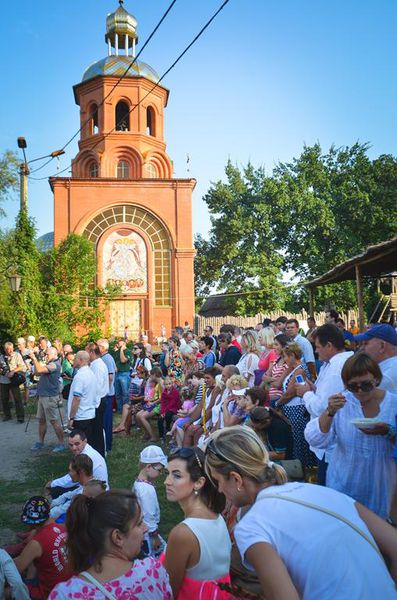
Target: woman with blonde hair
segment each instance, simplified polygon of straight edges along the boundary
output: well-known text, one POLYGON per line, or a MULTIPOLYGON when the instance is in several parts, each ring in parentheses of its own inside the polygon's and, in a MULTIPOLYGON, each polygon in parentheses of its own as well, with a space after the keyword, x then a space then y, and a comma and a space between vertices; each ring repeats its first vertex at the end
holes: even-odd
POLYGON ((258 338, 259 344, 263 347, 263 351, 260 355, 258 368, 264 371, 266 371, 270 368, 277 358, 277 354, 274 350, 274 345, 275 333, 271 327, 264 327, 258 334, 258 338))
POLYGON ((264 327, 258 334, 258 342, 261 346, 261 352, 260 352, 257 370, 255 372, 254 383, 255 387, 264 384, 264 377, 269 369, 271 369, 277 359, 277 355, 274 348, 275 333, 271 327, 264 327))
POLYGON ((247 412, 239 406, 239 399, 244 395, 249 386, 246 379, 240 375, 234 374, 226 381, 226 388, 231 391, 224 401, 222 408, 222 417, 223 427, 230 427, 242 423, 247 417, 247 412))
POLYGON ((242 336, 241 341, 242 355, 239 361, 236 365, 240 373, 248 382, 248 387, 252 387, 254 385, 255 377, 255 370, 258 370, 259 356, 261 351, 257 335, 255 331, 247 330, 242 336))
POLYGON ((247 427, 238 426, 217 431, 211 435, 205 451, 205 470, 217 487, 236 508, 249 507, 234 529, 234 535, 244 566, 256 572, 267 600, 324 600, 329 598, 371 600, 376 597, 389 600, 396 598, 397 564, 397 532, 383 520, 350 497, 329 488, 301 482, 288 482, 284 469, 270 461, 265 447, 253 430, 247 427))

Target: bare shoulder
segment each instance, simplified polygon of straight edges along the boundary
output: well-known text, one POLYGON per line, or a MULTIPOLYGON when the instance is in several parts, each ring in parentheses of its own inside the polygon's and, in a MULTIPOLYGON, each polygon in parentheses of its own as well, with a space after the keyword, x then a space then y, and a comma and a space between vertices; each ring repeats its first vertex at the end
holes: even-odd
POLYGON ((171 531, 169 535, 168 543, 188 544, 197 541, 195 536, 189 527, 182 522, 175 526, 171 531))

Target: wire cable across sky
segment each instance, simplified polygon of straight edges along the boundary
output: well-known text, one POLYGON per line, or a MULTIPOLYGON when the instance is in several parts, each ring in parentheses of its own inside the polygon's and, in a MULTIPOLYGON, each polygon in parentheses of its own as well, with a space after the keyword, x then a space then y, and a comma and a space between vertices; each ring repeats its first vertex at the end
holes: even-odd
MULTIPOLYGON (((229 2, 231 0, 225 0, 191 41, 170 66, 161 76, 157 82, 141 100, 129 110, 129 114, 139 107, 142 102, 158 87, 160 83, 175 67, 178 63, 199 39, 218 15, 229 2)), ((67 167, 55 174, 49 176, 37 178, 29 176, 29 179, 38 181, 45 180, 51 177, 56 177, 71 168, 71 162, 67 167)), ((102 136, 97 141, 89 150, 92 150, 112 133, 116 130, 119 123, 117 123, 114 127, 102 136)), ((65 148, 78 134, 84 125, 82 125, 78 131, 67 143, 63 148, 65 148)), ((116 86, 116 84, 109 93, 107 98, 116 86)), ((171 10, 172 6, 171 5, 167 11, 171 10)), ((120 83, 121 77, 117 84, 118 85, 120 83)), ((163 21, 166 15, 163 16, 163 21)), ((101 102, 103 103, 106 98, 101 102)), ((127 74, 125 72, 123 76, 127 74)), ((41 168, 45 166, 44 164, 41 168)))
MULTIPOLYGON (((96 111, 97 114, 100 107, 101 107, 114 91, 116 88, 126 76, 130 70, 142 53, 158 30, 163 22, 170 12, 175 4, 177 0, 173 0, 145 42, 140 50, 112 88, 108 93, 98 105, 96 111)), ((75 134, 64 144, 61 149, 64 150, 77 136, 82 130, 89 122, 93 116, 89 115, 91 116, 85 121, 82 124, 75 134)), ((38 168, 34 169, 31 173, 34 173, 42 169, 46 166, 52 161, 54 157, 52 157, 38 168)))

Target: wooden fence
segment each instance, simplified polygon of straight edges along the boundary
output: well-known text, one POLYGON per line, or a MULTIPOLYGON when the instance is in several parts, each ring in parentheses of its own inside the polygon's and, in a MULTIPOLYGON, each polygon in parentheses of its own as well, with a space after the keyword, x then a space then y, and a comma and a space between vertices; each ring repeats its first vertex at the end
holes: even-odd
MULTIPOLYGON (((309 315, 304 309, 299 313, 289 313, 281 310, 262 314, 262 312, 252 317, 239 317, 235 316, 213 317, 204 317, 196 314, 194 322, 194 331, 197 335, 202 336, 205 326, 210 325, 213 329, 215 334, 218 334, 220 327, 224 324, 232 324, 242 328, 253 327, 267 318, 275 320, 280 316, 285 316, 288 318, 294 318, 298 320, 300 327, 307 331, 307 319, 309 315)), ((341 313, 340 316, 344 321, 347 328, 349 328, 350 320, 354 319, 358 324, 358 313, 354 310, 350 310, 345 313, 341 313)), ((312 315, 315 317, 317 325, 321 325, 325 323, 325 312, 319 312, 312 315)))

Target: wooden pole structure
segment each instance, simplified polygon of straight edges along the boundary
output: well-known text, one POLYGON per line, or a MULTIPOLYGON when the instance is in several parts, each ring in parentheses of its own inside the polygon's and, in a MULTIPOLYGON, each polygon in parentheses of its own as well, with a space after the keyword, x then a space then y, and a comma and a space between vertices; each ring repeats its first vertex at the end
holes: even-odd
POLYGON ((309 303, 309 314, 310 316, 314 316, 314 290, 312 287, 308 287, 309 303))
POLYGON ((362 280, 360 268, 357 264, 355 267, 356 283, 357 296, 358 314, 358 322, 360 331, 364 331, 365 323, 363 296, 362 280))

